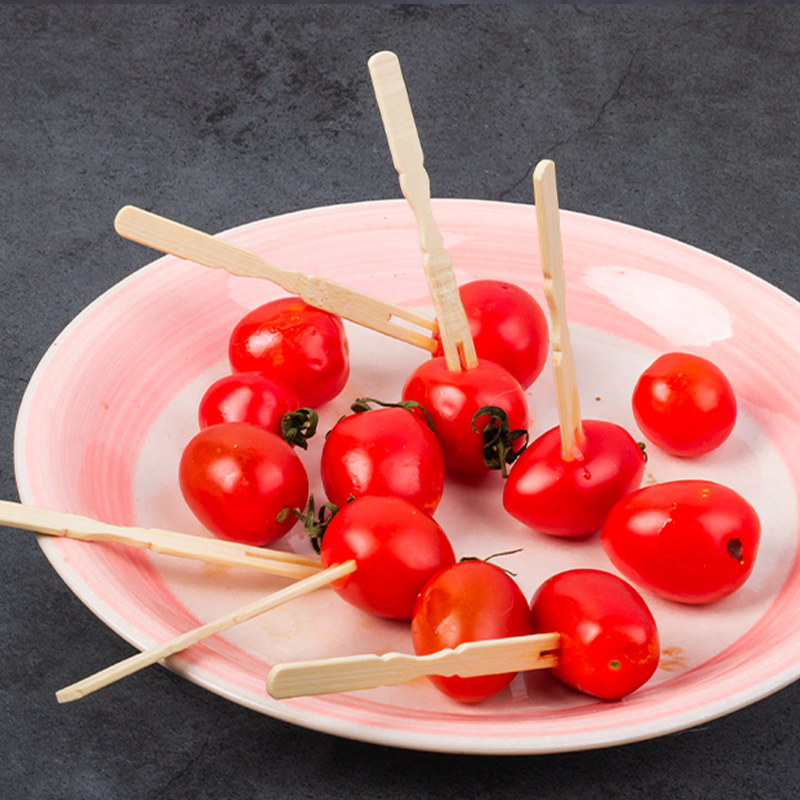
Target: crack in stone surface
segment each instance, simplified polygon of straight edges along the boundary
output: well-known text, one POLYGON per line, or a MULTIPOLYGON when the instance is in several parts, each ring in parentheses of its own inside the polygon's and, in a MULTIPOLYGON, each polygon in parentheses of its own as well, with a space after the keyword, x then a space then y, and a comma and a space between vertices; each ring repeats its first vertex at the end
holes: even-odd
MULTIPOLYGON (((497 194, 498 200, 503 201, 514 195, 522 184, 532 181, 532 176, 535 165, 544 159, 553 159, 556 152, 576 139, 590 133, 599 127, 610 106, 620 98, 624 86, 632 74, 641 55, 662 49, 672 36, 679 31, 686 28, 699 28, 714 19, 734 15, 749 17, 751 28, 763 15, 763 7, 747 7, 716 9, 694 19, 681 22, 672 26, 659 35, 652 44, 632 48, 628 61, 610 94, 601 102, 594 118, 586 124, 578 127, 568 135, 554 142, 534 161, 529 161, 525 173, 508 187, 497 194)), ((576 8, 577 12, 586 16, 594 16, 587 8, 576 8)))

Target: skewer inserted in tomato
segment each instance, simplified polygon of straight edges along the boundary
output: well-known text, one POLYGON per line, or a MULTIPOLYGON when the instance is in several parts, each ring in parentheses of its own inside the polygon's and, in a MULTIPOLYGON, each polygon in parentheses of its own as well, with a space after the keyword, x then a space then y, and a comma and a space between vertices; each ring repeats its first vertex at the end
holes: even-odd
MULTIPOLYGON (((428 655, 446 648, 454 649, 462 643, 532 634, 533 630, 527 599, 512 577, 497 566, 487 561, 463 560, 434 575, 421 591, 415 607, 412 622, 412 639, 416 655, 428 655)), ((488 699, 503 690, 514 679, 516 672, 470 677, 428 675, 429 679, 435 687, 445 694, 461 702, 474 703, 488 699)))
POLYGON ((582 536, 599 531, 612 507, 626 494, 639 486, 644 475, 645 459, 642 449, 624 428, 611 422, 596 420, 582 420, 583 440, 570 454, 563 454, 561 433, 558 427, 547 431, 530 444, 514 465, 504 486, 503 503, 506 510, 513 517, 532 529, 555 536, 582 536))
POLYGON ((430 577, 456 561, 453 549, 444 531, 432 517, 406 500, 392 497, 364 496, 349 503, 335 513, 324 531, 320 551, 323 568, 355 559, 358 568, 353 573, 333 583, 333 587, 346 602, 373 615, 395 619, 411 619, 418 594, 430 577))
POLYGON ((553 670, 555 677, 577 690, 602 699, 619 699, 638 689, 650 679, 658 666, 660 655, 660 642, 656 623, 644 600, 632 586, 612 573, 591 569, 574 569, 556 574, 544 582, 535 593, 531 602, 532 625, 535 633, 556 631, 560 634, 559 663, 553 670))
MULTIPOLYGON (((468 282, 459 287, 459 295, 465 311, 478 359, 494 361, 509 371, 519 382, 523 389, 529 388, 542 372, 546 363, 549 346, 549 329, 547 319, 541 307, 531 294, 515 284, 499 280, 484 279, 468 282)), ((441 342, 433 356, 442 356, 441 342)), ((434 333, 434 339, 439 341, 438 333, 434 333)))

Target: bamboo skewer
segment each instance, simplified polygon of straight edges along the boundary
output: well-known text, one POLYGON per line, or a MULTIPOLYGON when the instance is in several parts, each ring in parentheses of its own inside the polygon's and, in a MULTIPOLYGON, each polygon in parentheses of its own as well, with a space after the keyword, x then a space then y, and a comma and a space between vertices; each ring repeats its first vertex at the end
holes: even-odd
POLYGON ((431 205, 429 177, 424 167, 424 157, 398 59, 394 52, 378 52, 370 58, 368 64, 379 109, 402 192, 413 212, 417 221, 423 264, 433 302, 448 370, 459 371, 476 366, 478 362, 466 315, 460 297, 449 254, 445 248, 443 238, 434 220, 431 205))
POLYGON ((110 525, 87 517, 44 509, 7 501, 0 501, 0 524, 53 536, 58 536, 86 541, 109 541, 148 550, 161 554, 184 557, 232 567, 239 567, 301 580, 321 571, 320 558, 239 544, 234 542, 162 530, 110 525))
POLYGON ((267 679, 267 691, 275 700, 308 695, 317 695, 395 685, 428 675, 472 677, 483 675, 551 668, 558 664, 559 634, 547 633, 464 643, 453 649, 447 649, 425 656, 391 653, 383 655, 363 655, 279 664, 271 669, 267 679))
POLYGON ((584 437, 579 404, 576 371, 566 312, 566 285, 564 273, 555 166, 551 160, 543 160, 537 166, 533 174, 533 183, 539 243, 544 281, 544 289, 550 312, 554 370, 562 449, 564 460, 572 460, 580 455, 580 449, 584 442, 584 437))
POLYGON ((131 657, 56 692, 56 698, 60 704, 74 701, 172 655, 198 642, 317 589, 349 574, 357 568, 352 560, 328 568, 213 621, 178 636, 158 646, 131 657))
POLYGON ((396 318, 430 331, 437 330, 436 321, 411 311, 320 277, 308 277, 299 272, 280 269, 271 265, 254 253, 213 236, 133 206, 125 206, 117 213, 114 224, 117 232, 123 237, 154 249, 212 268, 221 268, 234 275, 261 278, 271 281, 289 293, 297 295, 313 306, 394 338, 432 352, 438 346, 430 336, 391 321, 396 318))

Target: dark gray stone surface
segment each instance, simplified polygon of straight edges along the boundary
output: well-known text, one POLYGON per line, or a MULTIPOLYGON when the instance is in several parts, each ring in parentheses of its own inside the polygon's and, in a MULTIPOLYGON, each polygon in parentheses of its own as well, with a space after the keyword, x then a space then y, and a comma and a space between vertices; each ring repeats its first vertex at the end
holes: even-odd
MULTIPOLYGON (((720 4, 701 6, 378 6, 212 5, 0 6, 0 296, 3 330, 0 390, 0 497, 16 500, 12 461, 14 420, 27 380, 52 340, 79 311, 113 284, 153 258, 150 252, 115 236, 112 216, 124 203, 138 204, 211 232, 263 217, 317 205, 399 196, 366 69, 366 58, 379 49, 395 49, 403 63, 435 195, 531 202, 530 172, 543 156, 557 160, 562 207, 619 220, 672 236, 722 256, 800 298, 800 11, 795 6, 720 4)), ((156 667, 116 684, 89 700, 59 708, 52 692, 86 672, 87 654, 99 667, 130 655, 130 648, 71 595, 28 534, 4 529, 0 576, 0 796, 7 798, 496 798, 785 798, 797 796, 800 690, 796 684, 744 710, 683 733, 603 751, 536 757, 471 757, 417 753, 361 744, 303 730, 245 710, 156 667)))

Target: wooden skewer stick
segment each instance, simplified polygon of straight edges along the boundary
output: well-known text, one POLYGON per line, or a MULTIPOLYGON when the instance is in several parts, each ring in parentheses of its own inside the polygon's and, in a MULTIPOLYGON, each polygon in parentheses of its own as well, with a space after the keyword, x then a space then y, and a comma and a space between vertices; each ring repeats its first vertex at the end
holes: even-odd
POLYGON ((221 268, 234 275, 266 279, 278 285, 286 291, 299 296, 312 306, 337 315, 363 326, 432 352, 438 346, 431 337, 392 322, 393 317, 431 331, 437 328, 436 322, 422 315, 320 277, 308 277, 299 272, 280 269, 271 265, 252 252, 200 231, 132 206, 125 206, 118 212, 114 223, 116 231, 123 237, 154 249, 212 268, 221 268))
POLYGON ((539 243, 544 281, 544 290, 550 311, 554 369, 563 458, 570 460, 579 457, 584 438, 579 403, 575 364, 567 320, 565 300, 566 285, 563 267, 562 246, 555 167, 551 160, 543 160, 537 166, 533 174, 533 183, 539 243))
POLYGON ((184 557, 234 567, 240 567, 291 578, 302 579, 321 571, 320 558, 239 544, 235 542, 207 538, 164 530, 110 525, 82 516, 49 510, 7 501, 0 501, 0 525, 85 541, 105 541, 118 543, 167 555, 184 557))
POLYGON ((452 372, 475 367, 478 362, 466 315, 460 297, 450 257, 444 246, 443 238, 434 220, 431 205, 429 177, 424 167, 424 157, 397 55, 385 51, 377 53, 370 58, 368 64, 376 97, 394 164, 399 176, 401 189, 417 220, 420 245, 423 255, 423 265, 433 302, 447 365, 452 372))
POLYGON ((356 570, 356 562, 351 560, 328 568, 268 596, 260 599, 220 618, 174 638, 154 648, 142 652, 107 668, 89 677, 55 692, 59 704, 74 701, 172 655, 208 637, 221 632, 296 598, 309 593, 356 570))
POLYGON ((316 695, 395 685, 428 675, 472 677, 555 667, 558 661, 559 634, 547 633, 465 643, 453 649, 447 649, 425 656, 391 653, 383 655, 364 655, 279 664, 271 668, 267 681, 267 691, 273 698, 280 699, 308 695, 316 695))

